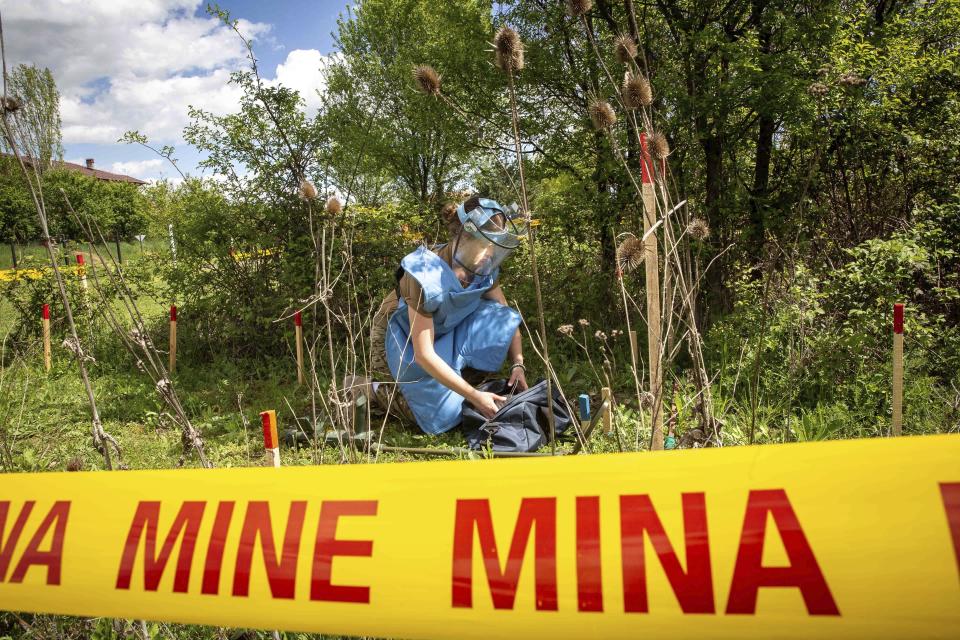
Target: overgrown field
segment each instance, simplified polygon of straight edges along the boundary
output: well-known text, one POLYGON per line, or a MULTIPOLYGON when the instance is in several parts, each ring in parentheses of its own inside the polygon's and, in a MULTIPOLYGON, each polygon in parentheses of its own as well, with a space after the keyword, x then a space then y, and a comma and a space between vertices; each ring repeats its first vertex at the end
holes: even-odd
MULTIPOLYGON (((434 457, 326 441, 317 435, 362 424, 380 445, 444 450, 465 445, 458 430, 433 438, 374 413, 368 424, 343 390, 343 378, 370 372, 370 324, 384 294, 395 287, 398 261, 418 246, 449 242, 459 231, 451 206, 476 194, 520 205, 532 231, 500 272, 505 299, 522 314, 527 378, 532 383, 548 373, 573 405, 583 392, 599 407, 603 387, 613 390, 613 429, 596 431, 583 453, 651 451, 653 409, 658 403, 680 450, 654 454, 683 457, 685 449, 892 436, 893 304, 905 304, 904 437, 960 430, 960 1, 682 3, 532 2, 485 3, 363 0, 341 18, 318 104, 260 74, 252 43, 226 11, 211 5, 207 13, 234 37, 250 65, 229 76, 239 98, 228 115, 191 108, 182 139, 196 151, 198 177, 180 169, 173 148, 151 140, 149 131, 128 131, 122 141, 157 155, 182 178, 142 186, 93 179, 61 168, 59 99, 52 73, 19 65, 10 80, 34 100, 3 101, 4 149, 49 162, 25 165, 7 155, 0 159, 0 233, 18 247, 18 273, 8 250, 0 250, 0 471, 40 471, 252 466, 265 464, 258 414, 271 408, 278 414, 283 465, 397 463, 434 457), (297 384, 293 315, 303 312, 307 383, 297 384), (62 296, 39 240, 48 235, 70 241, 56 250, 66 289, 62 296), (53 370, 44 371, 40 316, 51 305, 53 370), (168 371, 168 312, 176 304, 178 345, 175 373, 168 371), (81 368, 88 371, 104 433, 94 427, 81 368), (64 297, 73 308, 76 335, 68 322, 64 297), (86 269, 71 263, 77 251, 85 253, 86 269), (113 237, 123 239, 119 266, 113 237)), ((0 637, 124 638, 145 635, 133 622, 0 614, 0 637)), ((270 634, 149 623, 151 638, 253 638, 270 634)), ((456 452, 466 465, 486 454, 456 452)), ((574 440, 565 437, 556 450, 570 454, 574 440)))

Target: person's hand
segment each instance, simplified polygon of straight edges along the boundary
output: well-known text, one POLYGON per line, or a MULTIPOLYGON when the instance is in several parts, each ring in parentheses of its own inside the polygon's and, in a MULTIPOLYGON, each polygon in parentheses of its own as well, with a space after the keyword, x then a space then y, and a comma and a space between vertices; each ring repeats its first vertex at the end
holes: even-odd
POLYGON ((506 402, 507 398, 488 392, 475 390, 474 396, 469 400, 474 406, 486 419, 490 419, 496 414, 499 409, 498 402, 502 403, 506 402))
POLYGON ((516 391, 523 391, 528 389, 528 384, 525 377, 525 371, 522 367, 516 366, 510 372, 510 376, 508 382, 508 387, 512 389, 516 384, 516 391))

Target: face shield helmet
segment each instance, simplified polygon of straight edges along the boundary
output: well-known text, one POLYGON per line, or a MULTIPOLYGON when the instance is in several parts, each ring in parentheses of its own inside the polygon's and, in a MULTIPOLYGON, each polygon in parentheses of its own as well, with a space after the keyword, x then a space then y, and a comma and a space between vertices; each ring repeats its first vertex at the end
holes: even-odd
POLYGON ((456 239, 453 255, 454 261, 470 273, 479 276, 491 275, 519 245, 521 240, 526 233, 526 225, 516 206, 503 207, 495 201, 487 199, 480 199, 479 206, 467 212, 462 203, 457 210, 462 227, 456 239))

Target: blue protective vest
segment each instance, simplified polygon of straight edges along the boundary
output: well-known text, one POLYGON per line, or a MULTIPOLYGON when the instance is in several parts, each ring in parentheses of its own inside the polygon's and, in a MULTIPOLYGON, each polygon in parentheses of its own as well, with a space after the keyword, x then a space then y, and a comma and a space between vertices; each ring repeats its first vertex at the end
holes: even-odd
MULTIPOLYGON (((498 371, 502 365, 521 318, 517 312, 508 307, 482 297, 495 283, 498 271, 484 277, 476 276, 467 287, 463 286, 449 265, 431 250, 421 246, 403 258, 400 266, 419 283, 423 292, 422 310, 432 315, 435 329, 435 352, 459 375, 465 367, 486 371, 498 371)), ((410 328, 407 304, 401 296, 397 309, 390 318, 386 333, 386 354, 390 370, 421 428, 428 434, 444 433, 459 424, 464 398, 435 380, 415 362, 413 347, 409 340, 410 328)))

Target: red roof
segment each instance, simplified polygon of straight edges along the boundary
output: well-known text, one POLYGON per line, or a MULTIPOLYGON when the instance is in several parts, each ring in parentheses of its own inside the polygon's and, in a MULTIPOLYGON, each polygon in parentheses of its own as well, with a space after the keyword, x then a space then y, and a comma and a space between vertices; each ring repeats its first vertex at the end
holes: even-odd
MULTIPOLYGON (((61 161, 54 161, 54 167, 56 168, 79 172, 84 175, 100 180, 116 182, 123 182, 137 184, 137 185, 148 184, 144 181, 130 176, 101 170, 76 163, 61 161)), ((33 159, 23 155, 23 161, 27 164, 33 164, 33 159)), ((1 155, 12 157, 11 154, 5 153, 1 155)))
POLYGON ((55 162, 54 164, 59 168, 80 172, 85 175, 101 180, 117 182, 126 182, 140 185, 146 183, 145 181, 129 176, 96 169, 91 169, 84 165, 68 162, 55 162))

